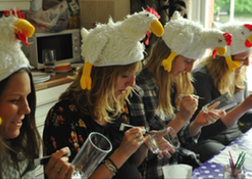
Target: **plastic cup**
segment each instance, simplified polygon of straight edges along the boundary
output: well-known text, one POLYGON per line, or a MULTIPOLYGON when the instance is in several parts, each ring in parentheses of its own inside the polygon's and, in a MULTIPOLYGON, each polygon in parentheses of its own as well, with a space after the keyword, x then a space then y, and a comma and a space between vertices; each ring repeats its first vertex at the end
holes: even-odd
POLYGON ((91 133, 90 133, 80 150, 75 157, 71 164, 75 167, 74 171, 72 175, 72 179, 79 179, 88 178, 111 150, 112 150, 112 145, 110 141, 103 135, 97 132, 93 132, 91 133))
POLYGON ((245 177, 244 173, 243 172, 242 168, 238 169, 232 169, 230 165, 225 165, 224 170, 224 178, 227 179, 225 178, 232 179, 244 179, 245 177))
POLYGON ((160 151, 168 150, 168 151, 172 149, 177 148, 180 146, 180 143, 176 133, 171 126, 167 128, 163 129, 159 131, 156 133, 151 133, 150 140, 149 138, 149 143, 150 151, 152 151, 152 153, 156 154, 160 151))

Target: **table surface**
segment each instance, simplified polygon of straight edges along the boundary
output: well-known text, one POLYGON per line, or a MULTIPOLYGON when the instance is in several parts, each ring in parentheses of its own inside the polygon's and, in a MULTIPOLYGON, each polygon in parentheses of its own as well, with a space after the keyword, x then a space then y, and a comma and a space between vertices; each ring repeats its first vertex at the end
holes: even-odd
MULTIPOLYGON (((207 161, 208 162, 203 163, 200 167, 196 168, 192 173, 192 179, 215 178, 223 178, 224 165, 221 165, 212 161, 212 158, 207 161)), ((232 143, 229 144, 229 146, 236 144, 242 147, 244 147, 252 149, 252 129, 250 129, 250 130, 243 134, 232 142, 232 143)), ((215 157, 219 157, 218 156, 225 148, 215 155, 215 157)), ((245 167, 244 169, 244 172, 252 172, 250 171, 246 171, 245 167)), ((251 178, 252 178, 252 177, 248 177, 251 178)))

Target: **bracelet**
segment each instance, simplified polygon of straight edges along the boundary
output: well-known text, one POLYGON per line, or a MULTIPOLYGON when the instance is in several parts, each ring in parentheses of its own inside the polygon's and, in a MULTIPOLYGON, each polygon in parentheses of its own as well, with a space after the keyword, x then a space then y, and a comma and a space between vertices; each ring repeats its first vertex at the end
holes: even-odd
POLYGON ((118 169, 114 162, 108 157, 107 159, 107 161, 108 159, 115 168, 117 173, 118 169))
POLYGON ((107 163, 107 160, 104 160, 104 163, 107 168, 111 173, 114 177, 116 173, 116 170, 113 165, 107 163))

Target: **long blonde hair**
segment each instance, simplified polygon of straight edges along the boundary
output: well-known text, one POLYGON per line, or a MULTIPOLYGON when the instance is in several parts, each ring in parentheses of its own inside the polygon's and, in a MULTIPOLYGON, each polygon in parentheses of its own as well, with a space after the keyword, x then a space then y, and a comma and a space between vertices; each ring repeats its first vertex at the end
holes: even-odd
POLYGON ((159 89, 158 96, 158 107, 163 114, 167 115, 172 117, 174 114, 174 108, 171 103, 171 99, 170 98, 171 92, 175 84, 176 89, 175 102, 176 107, 178 108, 180 100, 178 97, 179 94, 189 94, 193 93, 193 89, 191 73, 186 72, 181 74, 176 78, 174 79, 173 75, 169 72, 169 74, 161 65, 162 60, 166 59, 170 54, 171 53, 171 49, 167 46, 161 38, 153 45, 153 46, 149 56, 146 60, 147 60, 147 65, 143 68, 147 68, 157 81, 159 89))
POLYGON ((128 100, 128 96, 131 91, 130 86, 123 94, 116 98, 114 94, 114 89, 116 85, 119 76, 128 71, 130 75, 141 70, 142 66, 141 61, 135 63, 127 65, 118 66, 96 67, 92 67, 91 77, 92 81, 92 85, 90 90, 82 90, 80 84, 80 80, 82 73, 82 68, 78 70, 78 74, 74 81, 67 90, 67 91, 63 93, 60 97, 60 99, 72 99, 76 105, 77 108, 82 115, 90 115, 94 119, 100 121, 104 120, 108 122, 112 122, 113 118, 121 113, 124 108, 124 104, 125 100, 128 100))
MULTIPOLYGON (((244 84, 246 72, 246 66, 242 66, 241 73, 237 74, 236 74, 230 70, 229 69, 226 63, 225 58, 226 57, 220 56, 216 56, 215 60, 211 55, 204 60, 200 64, 206 65, 208 72, 214 83, 215 87, 219 90, 220 94, 225 94, 223 93, 229 92, 232 94, 236 93, 235 92, 243 90, 245 88, 244 84)), ((232 58, 233 60, 233 55, 232 58)))

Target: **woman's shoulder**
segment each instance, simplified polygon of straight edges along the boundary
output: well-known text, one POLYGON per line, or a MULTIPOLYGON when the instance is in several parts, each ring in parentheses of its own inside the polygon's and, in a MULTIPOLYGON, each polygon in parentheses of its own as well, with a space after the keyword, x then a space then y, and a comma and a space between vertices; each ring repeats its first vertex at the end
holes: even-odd
POLYGON ((205 79, 210 78, 209 74, 208 76, 208 71, 206 66, 199 65, 195 67, 192 71, 192 75, 194 79, 202 79, 200 78, 205 79))
POLYGON ((65 100, 60 100, 56 103, 55 103, 51 109, 52 110, 57 111, 61 111, 61 109, 66 109, 64 110, 69 109, 67 110, 71 109, 71 111, 74 111, 74 109, 77 110, 76 107, 76 105, 69 99, 63 99, 65 100))
POLYGON ((74 118, 78 119, 80 118, 80 114, 75 104, 68 99, 66 99, 58 101, 55 105, 51 107, 47 115, 47 119, 53 120, 53 119, 57 120, 56 119, 62 118, 74 120, 74 118))
POLYGON ((148 70, 149 69, 145 69, 143 70, 137 75, 136 80, 136 84, 143 89, 143 91, 153 90, 153 89, 157 87, 157 83, 156 79, 152 76, 148 70))
POLYGON ((197 65, 192 71, 193 76, 195 74, 206 74, 207 72, 207 67, 204 65, 197 65))
MULTIPOLYGON (((6 155, 4 159, 1 157, 0 157, 2 161, 2 177, 7 179, 8 178, 20 178, 20 172, 13 166, 15 166, 13 162, 10 157, 10 155, 6 155)), ((26 160, 21 161, 18 163, 20 171, 23 172, 26 168, 28 164, 28 159, 24 159, 26 160)), ((33 170, 29 171, 21 178, 26 179, 35 178, 35 171, 33 170)))

